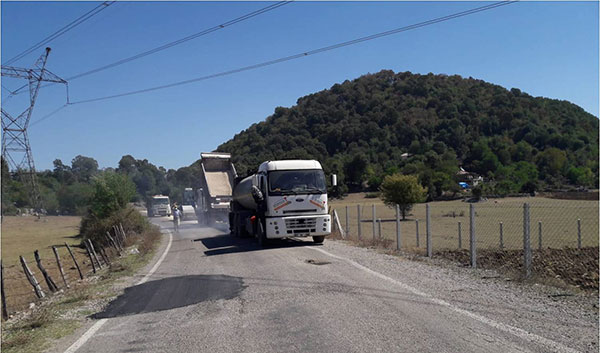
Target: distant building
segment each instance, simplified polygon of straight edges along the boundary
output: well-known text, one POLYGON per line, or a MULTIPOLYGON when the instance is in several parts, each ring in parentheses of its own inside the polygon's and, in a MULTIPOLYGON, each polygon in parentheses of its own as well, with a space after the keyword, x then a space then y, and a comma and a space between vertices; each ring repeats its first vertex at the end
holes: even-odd
POLYGON ((476 186, 480 183, 483 182, 483 177, 480 176, 475 173, 469 172, 460 167, 460 170, 456 173, 459 184, 461 187, 465 184, 460 184, 463 183, 467 183, 467 184, 472 186, 476 186))

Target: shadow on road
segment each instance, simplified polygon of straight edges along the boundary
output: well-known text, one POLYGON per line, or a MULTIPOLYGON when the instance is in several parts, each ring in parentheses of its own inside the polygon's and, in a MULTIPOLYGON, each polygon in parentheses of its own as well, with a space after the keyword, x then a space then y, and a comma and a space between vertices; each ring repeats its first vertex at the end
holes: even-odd
POLYGON ((172 277, 148 282, 132 287, 126 288, 124 293, 109 304, 104 311, 93 315, 95 319, 108 318, 173 309, 199 303, 207 300, 230 299, 237 298, 245 287, 241 278, 224 275, 190 275, 186 276, 172 277))
POLYGON ((224 234, 213 237, 194 239, 193 242, 201 242, 208 250, 203 253, 207 256, 211 256, 243 252, 258 251, 273 248, 286 248, 312 246, 320 246, 320 244, 316 244, 309 241, 305 241, 294 239, 271 239, 265 247, 261 247, 254 238, 238 238, 234 237, 229 234, 224 234))

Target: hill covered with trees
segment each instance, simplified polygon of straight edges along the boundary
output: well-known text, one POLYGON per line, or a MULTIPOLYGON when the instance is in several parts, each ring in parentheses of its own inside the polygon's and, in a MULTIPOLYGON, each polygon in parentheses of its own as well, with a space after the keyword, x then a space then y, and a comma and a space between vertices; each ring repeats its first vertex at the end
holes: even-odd
POLYGON ((278 107, 265 121, 254 124, 218 147, 218 151, 232 153, 237 170, 242 175, 254 171, 262 161, 295 158, 313 158, 321 161, 327 173, 336 173, 343 187, 355 190, 376 189, 387 173, 417 174, 422 185, 428 187, 430 198, 439 197, 444 191, 457 191, 456 174, 460 167, 483 176, 486 180, 485 187, 488 193, 503 194, 553 188, 598 187, 598 119, 570 102, 530 96, 516 88, 510 90, 476 79, 445 75, 401 73, 386 70, 334 85, 329 89, 300 98, 295 106, 288 108, 278 107))

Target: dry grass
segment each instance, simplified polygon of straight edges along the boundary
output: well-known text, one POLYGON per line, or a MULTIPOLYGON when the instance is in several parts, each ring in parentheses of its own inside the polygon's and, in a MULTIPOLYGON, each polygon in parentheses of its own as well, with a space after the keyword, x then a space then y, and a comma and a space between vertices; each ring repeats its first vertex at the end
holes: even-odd
MULTIPOLYGON (((40 352, 49 348, 53 340, 72 333, 81 323, 86 315, 92 314, 95 307, 101 302, 116 295, 113 285, 115 280, 124 276, 132 275, 148 262, 152 257, 160 236, 160 232, 156 227, 152 227, 141 235, 130 233, 126 242, 130 249, 137 248, 139 252, 125 251, 122 257, 113 257, 111 266, 100 271, 93 277, 90 273, 89 261, 83 257, 80 249, 73 248, 77 254, 78 260, 86 277, 84 281, 77 281, 78 277, 75 273, 67 272, 72 287, 61 294, 50 295, 46 300, 36 300, 30 285, 26 281, 24 289, 28 295, 16 293, 18 280, 24 281, 24 275, 18 273, 20 268, 14 266, 9 269, 10 278, 5 278, 5 281, 12 280, 6 294, 13 294, 8 298, 10 303, 11 298, 26 298, 25 303, 36 302, 35 308, 20 314, 6 322, 2 321, 2 351, 11 352, 40 352)), ((46 267, 59 287, 64 288, 63 284, 58 274, 52 266, 51 261, 43 261, 46 267)), ((30 263, 30 267, 41 282, 42 288, 49 294, 43 280, 34 264, 30 263)), ((14 302, 9 307, 10 311, 18 310, 14 302)), ((62 247, 60 251, 66 255, 66 250, 62 247)), ((65 266, 66 259, 63 259, 63 266, 65 266)))
POLYGON ((78 245, 79 239, 75 238, 79 233, 79 228, 81 217, 71 216, 50 216, 44 217, 38 220, 37 217, 27 216, 4 216, 1 225, 2 258, 4 264, 18 262, 19 255, 32 254, 34 250, 39 249, 41 258, 46 258, 54 256, 50 247, 53 245, 62 244, 66 242, 70 245, 78 245))
MULTIPOLYGON (((474 204, 476 213, 476 236, 478 248, 498 248, 500 244, 500 222, 503 222, 503 240, 505 249, 521 249, 523 242, 523 203, 527 201, 530 205, 531 223, 531 241, 534 248, 538 247, 538 222, 542 221, 542 248, 577 247, 577 219, 581 219, 582 247, 598 247, 598 218, 599 206, 598 201, 572 200, 564 200, 536 197, 534 198, 514 198, 492 199, 474 204)), ((430 202, 432 244, 434 249, 458 249, 458 223, 461 222, 462 248, 468 247, 469 225, 469 202, 455 201, 430 202)), ((330 205, 337 210, 342 226, 345 227, 346 211, 345 206, 349 206, 349 225, 351 237, 357 237, 358 232, 357 217, 357 204, 362 206, 361 219, 362 239, 373 238, 372 223, 372 205, 376 204, 376 217, 384 220, 381 225, 383 238, 390 239, 395 242, 396 235, 395 210, 387 207, 378 199, 365 199, 363 194, 352 194, 344 200, 332 200, 330 205)), ((426 215, 425 204, 416 204, 407 219, 401 222, 403 247, 416 248, 416 224, 415 220, 419 220, 420 247, 424 247, 426 230, 425 221, 426 215)))
MULTIPOLYGON (((531 243, 533 253, 532 270, 534 281, 554 285, 559 284, 594 291, 598 291, 598 256, 599 228, 598 223, 599 205, 598 201, 552 199, 540 197, 528 198, 512 198, 494 199, 474 204, 476 219, 475 224, 478 267, 494 269, 517 278, 521 278, 523 271, 523 202, 530 203, 531 243), (581 219, 582 249, 577 249, 577 219, 581 219), (538 221, 542 221, 542 247, 539 247, 538 221), (502 222, 504 250, 500 249, 500 222, 502 222)), ((344 200, 332 200, 330 206, 337 210, 342 226, 346 227, 346 206, 348 206, 350 231, 347 239, 360 246, 373 247, 395 253, 396 243, 396 233, 395 210, 388 208, 379 199, 365 199, 364 194, 352 194, 344 200), (381 238, 379 238, 379 223, 375 223, 375 232, 377 236, 373 237, 372 204, 376 205, 376 219, 389 220, 381 223, 381 238), (361 222, 362 238, 358 240, 358 228, 357 205, 362 205, 361 222)), ((444 257, 462 264, 469 264, 469 203, 458 201, 430 202, 431 233, 434 257, 444 257), (461 222, 462 248, 458 248, 458 222, 461 222)), ((426 237, 426 204, 416 204, 407 220, 400 222, 403 254, 425 255, 426 237), (419 246, 417 246, 416 220, 419 220, 419 246)), ((341 238, 336 231, 332 238, 341 238)))

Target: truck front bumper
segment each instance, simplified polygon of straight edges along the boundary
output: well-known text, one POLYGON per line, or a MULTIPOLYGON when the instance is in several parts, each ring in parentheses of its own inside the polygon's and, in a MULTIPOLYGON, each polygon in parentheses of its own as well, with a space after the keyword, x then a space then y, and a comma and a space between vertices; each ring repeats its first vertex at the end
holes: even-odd
POLYGON ((320 236, 331 234, 331 217, 326 214, 324 215, 312 215, 298 216, 276 217, 266 219, 266 237, 270 239, 280 238, 295 237, 320 236))

